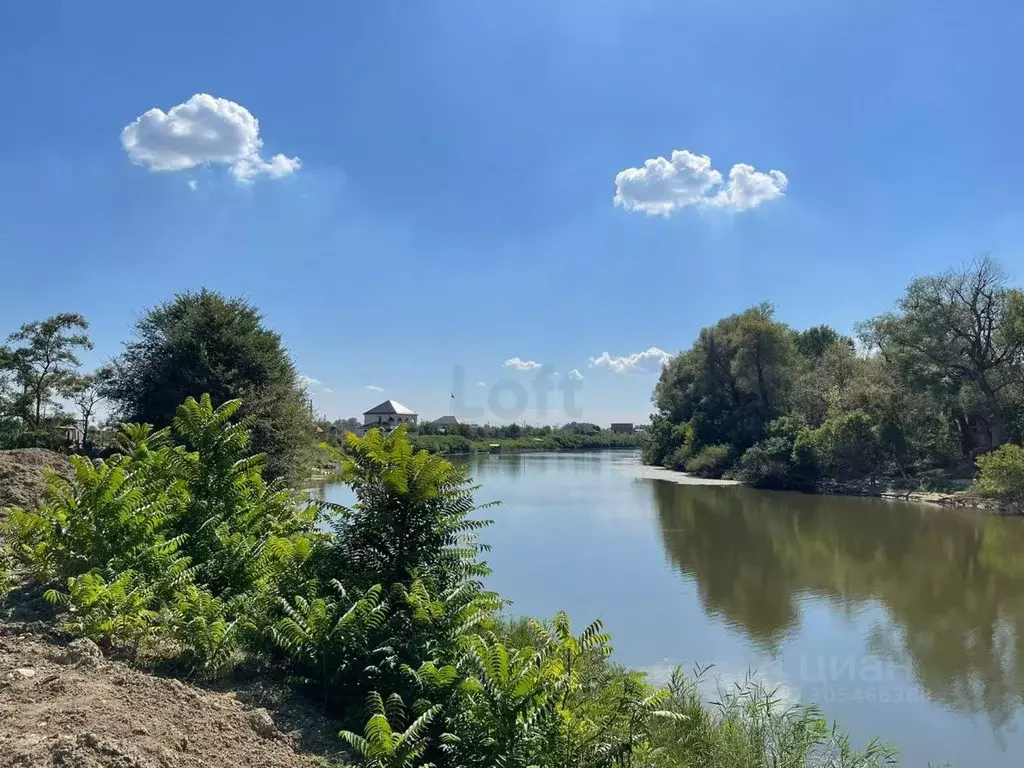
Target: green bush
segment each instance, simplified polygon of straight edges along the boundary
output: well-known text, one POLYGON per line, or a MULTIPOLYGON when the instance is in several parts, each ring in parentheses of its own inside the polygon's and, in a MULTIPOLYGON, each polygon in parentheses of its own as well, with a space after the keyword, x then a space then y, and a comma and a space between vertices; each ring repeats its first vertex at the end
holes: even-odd
POLYGON ((1009 507, 1018 511, 1024 509, 1024 447, 1014 444, 1005 444, 996 450, 979 456, 976 461, 979 474, 976 480, 976 489, 981 494, 998 500, 1009 507))
POLYGON ((697 476, 707 478, 721 478, 731 465, 730 450, 727 444, 717 444, 704 447, 685 463, 686 471, 697 476))
POLYGON ((207 395, 198 402, 190 398, 178 409, 173 430, 154 431, 147 425, 124 425, 117 439, 117 451, 109 459, 94 462, 74 456, 72 479, 51 478, 48 500, 37 511, 12 510, 5 526, 12 554, 41 582, 51 584, 47 598, 69 609, 65 629, 108 646, 138 651, 165 641, 176 641, 185 661, 194 671, 215 674, 229 667, 244 634, 267 624, 279 594, 309 579, 302 566, 313 550, 315 510, 300 503, 294 492, 262 479, 262 455, 249 456, 248 422, 230 423, 241 403, 233 400, 214 410, 207 395))
POLYGON ((809 456, 824 475, 840 479, 859 479, 880 471, 882 460, 882 450, 874 424, 867 414, 859 410, 832 416, 816 429, 802 431, 793 449, 804 462, 809 456))

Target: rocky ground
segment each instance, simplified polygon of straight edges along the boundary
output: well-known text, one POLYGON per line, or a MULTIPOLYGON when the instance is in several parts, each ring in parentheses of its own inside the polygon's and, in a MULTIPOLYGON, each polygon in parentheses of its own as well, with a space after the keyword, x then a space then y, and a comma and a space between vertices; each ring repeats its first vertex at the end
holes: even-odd
MULTIPOLYGON (((221 768, 310 768, 344 764, 337 758, 339 725, 323 716, 318 709, 285 687, 254 675, 206 688, 144 671, 123 662, 106 658, 90 640, 72 640, 57 632, 50 607, 34 592, 18 589, 0 601, 0 768, 221 768)), ((68 459, 47 451, 0 451, 0 507, 37 505, 45 489, 45 469, 69 472, 68 459)))

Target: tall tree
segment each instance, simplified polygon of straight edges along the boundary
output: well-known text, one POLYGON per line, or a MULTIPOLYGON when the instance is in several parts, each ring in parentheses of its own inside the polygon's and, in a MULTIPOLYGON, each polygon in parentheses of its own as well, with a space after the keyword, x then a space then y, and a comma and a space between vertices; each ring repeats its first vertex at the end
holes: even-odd
POLYGON ((69 398, 75 405, 78 410, 82 420, 82 441, 83 447, 88 442, 90 423, 98 405, 103 399, 103 386, 109 374, 109 369, 101 369, 95 373, 79 376, 70 387, 68 394, 69 398))
POLYGON ((1006 404, 1002 392, 1020 379, 1024 339, 1024 293, 1008 286, 1006 276, 996 261, 986 255, 965 268, 914 280, 898 303, 898 310, 870 321, 865 331, 879 347, 883 355, 910 358, 908 365, 920 369, 932 369, 938 377, 961 383, 961 396, 971 398, 970 389, 975 389, 987 429, 988 447, 996 447, 1003 442, 1006 404))
POLYGON ((104 391, 125 420, 150 423, 160 427, 170 424, 178 406, 189 396, 197 399, 208 393, 215 404, 238 398, 244 402, 240 415, 252 418, 253 447, 267 454, 268 476, 290 475, 301 471, 313 442, 313 427, 306 394, 294 365, 278 334, 265 327, 259 310, 242 299, 204 290, 176 295, 175 299, 149 310, 136 324, 135 335, 112 365, 111 378, 104 391))
POLYGON ((56 395, 66 395, 74 382, 80 362, 77 353, 81 350, 92 349, 92 344, 87 334, 88 324, 83 315, 71 313, 59 313, 44 320, 27 323, 7 338, 10 345, 1 356, 13 374, 15 386, 20 389, 22 416, 30 428, 39 429, 42 424, 45 408, 56 395))

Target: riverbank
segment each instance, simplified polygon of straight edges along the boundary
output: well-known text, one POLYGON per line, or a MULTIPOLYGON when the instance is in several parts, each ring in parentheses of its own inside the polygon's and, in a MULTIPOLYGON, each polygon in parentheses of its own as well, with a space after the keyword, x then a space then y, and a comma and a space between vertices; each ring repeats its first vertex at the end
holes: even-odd
POLYGON ((457 435, 421 435, 410 438, 415 450, 426 450, 430 453, 441 455, 459 455, 494 452, 503 453, 517 453, 541 451, 578 451, 612 449, 638 449, 641 445, 639 436, 603 432, 596 435, 586 435, 554 433, 540 437, 498 438, 473 440, 457 435))
POLYGON ((980 495, 971 489, 969 482, 962 479, 947 479, 945 484, 966 486, 960 490, 938 491, 914 490, 899 486, 907 482, 902 478, 888 478, 845 482, 826 480, 804 485, 788 485, 783 487, 753 483, 735 479, 705 478, 681 471, 641 464, 629 473, 637 478, 662 480, 683 485, 712 486, 744 486, 760 490, 792 491, 816 495, 828 495, 873 498, 972 510, 1003 516, 1019 516, 1022 512, 1000 504, 997 500, 980 495))

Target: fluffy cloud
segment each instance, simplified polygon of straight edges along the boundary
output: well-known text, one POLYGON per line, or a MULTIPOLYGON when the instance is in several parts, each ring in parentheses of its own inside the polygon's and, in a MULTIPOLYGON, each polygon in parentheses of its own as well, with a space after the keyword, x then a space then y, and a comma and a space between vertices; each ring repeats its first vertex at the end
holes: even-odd
POLYGON ((384 392, 384 388, 374 385, 368 385, 364 388, 370 391, 377 392, 384 392))
POLYGON ((521 360, 518 356, 505 361, 504 367, 524 371, 534 370, 543 367, 540 363, 528 360, 521 360))
POLYGON ((578 369, 573 369, 568 372, 567 376, 570 380, 577 381, 583 380, 584 376, 580 372, 578 369))
POLYGON ((600 356, 591 358, 590 363, 591 367, 600 366, 608 367, 617 373, 645 373, 656 372, 670 360, 672 356, 663 350, 653 346, 644 351, 620 357, 612 357, 608 352, 604 352, 600 356))
POLYGON ((307 388, 311 388, 320 384, 320 381, 310 376, 303 374, 299 374, 297 378, 301 384, 307 388))
POLYGON ((158 108, 150 109, 122 130, 121 143, 133 162, 155 171, 182 171, 206 164, 227 165, 237 180, 247 181, 264 174, 272 178, 279 178, 292 174, 302 166, 299 158, 277 154, 267 161, 260 154, 263 142, 259 135, 259 121, 244 107, 234 102, 204 94, 196 94, 187 101, 173 107, 166 113, 158 108))
POLYGON ((476 384, 477 387, 485 387, 487 386, 486 382, 482 381, 477 381, 476 384))
POLYGON ((727 182, 723 178, 722 173, 712 167, 711 160, 707 155, 698 155, 686 150, 674 150, 670 159, 659 157, 646 160, 642 168, 628 168, 618 173, 615 179, 616 191, 614 203, 630 211, 641 211, 649 215, 668 215, 678 209, 689 206, 709 206, 738 211, 751 210, 763 203, 784 196, 789 181, 782 171, 771 170, 764 174, 748 164, 738 163, 731 168, 727 182))
POLYGON ((197 191, 198 187, 198 183, 195 179, 190 179, 187 183, 191 191, 197 191))

